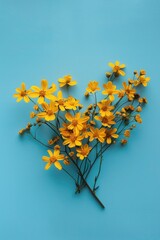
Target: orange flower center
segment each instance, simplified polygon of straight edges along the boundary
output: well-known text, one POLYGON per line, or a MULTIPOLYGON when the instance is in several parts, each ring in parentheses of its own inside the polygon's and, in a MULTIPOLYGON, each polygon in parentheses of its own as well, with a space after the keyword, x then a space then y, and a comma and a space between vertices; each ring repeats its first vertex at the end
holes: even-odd
POLYGON ((73 127, 74 126, 77 126, 78 122, 75 118, 72 122, 73 127))
POLYGON ((21 91, 21 94, 19 94, 23 97, 26 96, 26 91, 21 91))
POLYGON ((51 156, 50 159, 50 161, 54 163, 56 161, 57 161, 56 157, 55 156, 51 156))
POLYGON ((45 97, 46 91, 42 90, 39 92, 39 94, 40 96, 45 97))
POLYGON ((106 134, 106 138, 112 137, 111 136, 110 132, 107 132, 106 134))
POLYGON ((77 137, 75 135, 71 135, 70 138, 71 142, 75 142, 77 137))
POLYGON ((67 84, 70 83, 71 79, 70 76, 67 76, 65 79, 67 84))
POLYGON ((61 99, 58 101, 59 105, 64 105, 64 103, 63 99, 61 99))
POLYGON ((86 149, 82 149, 81 152, 82 155, 85 156, 87 155, 87 150, 86 149))
POLYGON ((118 66, 114 66, 114 69, 117 73, 120 69, 120 67, 118 66))
POLYGON ((107 109, 107 106, 103 106, 102 109, 103 111, 107 111, 108 107, 107 109))
POLYGON ((98 138, 99 136, 99 135, 98 131, 95 131, 93 135, 93 137, 98 138))
POLYGON ((52 115, 53 113, 53 111, 52 110, 48 110, 47 113, 48 115, 52 115))
POLYGON ((108 118, 103 118, 102 122, 104 123, 108 123, 108 121, 109 123, 108 118))

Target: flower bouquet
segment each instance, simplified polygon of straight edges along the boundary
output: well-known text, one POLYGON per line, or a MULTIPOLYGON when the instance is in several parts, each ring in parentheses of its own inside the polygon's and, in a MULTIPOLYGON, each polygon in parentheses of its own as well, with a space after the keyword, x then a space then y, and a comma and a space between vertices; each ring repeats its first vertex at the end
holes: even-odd
POLYGON ((41 80, 41 86, 32 86, 28 90, 23 82, 20 88, 17 88, 14 96, 19 103, 22 100, 27 103, 31 102, 33 105, 33 109, 30 114, 31 121, 27 125, 27 126, 19 131, 20 136, 27 133, 35 140, 47 148, 47 154, 41 158, 46 163, 45 170, 51 169, 52 164, 57 170, 62 171, 70 177, 75 182, 75 192, 79 193, 86 187, 101 207, 104 208, 103 204, 97 196, 96 191, 98 188, 98 181, 101 171, 104 158, 104 153, 113 145, 118 142, 122 145, 126 144, 131 134, 131 131, 135 128, 137 123, 142 123, 142 119, 140 113, 147 102, 146 98, 140 96, 136 89, 140 86, 146 87, 150 79, 146 74, 146 70, 140 70, 140 72, 134 71, 133 77, 123 82, 120 88, 117 87, 118 83, 118 79, 125 76, 125 64, 120 64, 118 60, 114 63, 108 63, 112 70, 106 73, 106 80, 101 89, 98 81, 91 81, 89 82, 83 97, 91 98, 92 102, 87 106, 83 106, 78 99, 71 95, 64 97, 63 88, 64 92, 68 88, 75 86, 77 82, 73 80, 71 75, 67 75, 62 78, 58 79, 60 89, 57 92, 57 86, 53 82, 50 87, 46 79, 41 80), (37 132, 42 126, 46 126, 51 132, 51 138, 47 140, 37 138, 37 132), (93 180, 92 187, 88 182, 88 175, 91 175, 93 180), (92 177, 92 169, 96 167, 96 175, 92 177))

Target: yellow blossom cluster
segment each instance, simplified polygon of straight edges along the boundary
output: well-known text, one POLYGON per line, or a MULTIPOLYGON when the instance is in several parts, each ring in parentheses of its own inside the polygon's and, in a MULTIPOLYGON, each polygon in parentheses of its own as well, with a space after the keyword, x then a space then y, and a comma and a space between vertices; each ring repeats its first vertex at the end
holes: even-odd
MULTIPOLYGON (((124 77, 126 65, 117 61, 109 64, 111 71, 106 73, 106 80, 101 87, 99 82, 95 80, 90 81, 86 87, 84 95, 89 101, 95 99, 87 106, 83 106, 78 99, 71 95, 64 97, 67 88, 77 85, 77 81, 73 80, 71 74, 58 79, 59 86, 55 83, 50 84, 46 79, 42 79, 39 87, 34 85, 27 89, 25 83, 22 83, 20 87, 16 89, 14 96, 18 102, 24 100, 25 103, 33 102, 33 108, 30 114, 31 123, 28 123, 26 127, 20 130, 18 134, 22 135, 26 132, 30 134, 33 138, 47 148, 48 156, 42 156, 43 161, 46 162, 45 169, 47 170, 53 165, 59 170, 63 170, 75 181, 76 187, 76 192, 80 192, 86 185, 95 197, 97 186, 97 181, 101 168, 103 153, 111 146, 119 141, 123 146, 127 143, 128 139, 131 135, 131 132, 135 127, 137 123, 142 123, 141 113, 144 105, 147 103, 147 98, 141 97, 137 90, 138 85, 146 87, 150 79, 146 74, 146 70, 140 70, 140 72, 134 71, 132 79, 130 78, 126 81, 122 81, 121 88, 117 87, 117 80, 119 76, 124 77), (98 159, 100 160, 98 173, 94 181, 94 185, 92 191, 89 186, 86 179, 98 159), (37 138, 37 130, 45 125, 51 131, 52 137, 48 138, 47 142, 37 138), (71 165, 75 168, 77 176, 72 175, 71 165)), ((98 200, 97 200, 102 207, 104 205, 98 200)))

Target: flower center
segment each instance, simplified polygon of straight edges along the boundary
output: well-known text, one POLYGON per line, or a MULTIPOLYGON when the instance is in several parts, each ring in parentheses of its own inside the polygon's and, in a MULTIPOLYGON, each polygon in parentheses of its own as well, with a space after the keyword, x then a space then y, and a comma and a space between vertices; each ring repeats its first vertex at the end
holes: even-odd
POLYGON ((75 135, 71 135, 70 138, 71 142, 75 142, 76 138, 76 136, 75 135))
POLYGON ((61 99, 58 101, 59 105, 64 105, 64 101, 61 99))
POLYGON ((93 135, 95 138, 98 138, 99 136, 98 132, 96 130, 93 135))
POLYGON ((54 163, 56 161, 57 161, 56 157, 55 156, 51 156, 50 159, 50 161, 54 163))
POLYGON ((103 111, 107 111, 107 106, 103 106, 102 109, 103 111))
POLYGON ((75 118, 72 122, 73 127, 74 126, 77 126, 78 122, 75 118))
POLYGON ((21 91, 21 94, 19 94, 23 97, 26 96, 26 91, 21 91))
POLYGON ((48 110, 47 113, 48 115, 52 115, 53 113, 53 111, 52 110, 48 110))
POLYGON ((67 76, 65 80, 66 80, 66 83, 70 83, 71 79, 70 76, 67 76))
POLYGON ((42 90, 39 92, 39 94, 40 96, 45 97, 46 91, 42 90))
POLYGON ((115 66, 114 69, 117 73, 120 69, 120 67, 119 66, 115 66))
POLYGON ((81 153, 84 157, 85 156, 87 155, 87 151, 84 149, 82 149, 81 153))
POLYGON ((108 123, 108 118, 103 118, 102 122, 104 123, 108 123))

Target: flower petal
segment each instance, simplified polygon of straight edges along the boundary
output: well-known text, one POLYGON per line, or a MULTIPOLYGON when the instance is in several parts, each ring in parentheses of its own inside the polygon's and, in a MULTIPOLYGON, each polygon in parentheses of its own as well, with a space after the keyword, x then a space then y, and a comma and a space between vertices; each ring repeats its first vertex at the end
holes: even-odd
POLYGON ((114 68, 115 65, 111 62, 109 62, 108 65, 112 68, 114 68))
POLYGON ((65 118, 70 122, 72 122, 73 118, 73 116, 69 113, 68 112, 65 114, 65 118))
POLYGON ((121 69, 126 67, 126 65, 125 64, 121 64, 120 67, 121 69))
POLYGON ((62 168, 61 164, 57 161, 55 162, 54 163, 55 167, 60 170, 62 170, 62 168))
POLYGON ((120 75, 125 76, 125 72, 121 70, 118 71, 118 72, 120 75))
POLYGON ((116 61, 115 64, 115 66, 119 66, 120 62, 118 61, 116 61))
POLYGON ((40 90, 40 88, 36 86, 32 86, 31 89, 37 92, 41 91, 40 90))
POLYGON ((72 81, 68 83, 68 85, 73 86, 77 84, 77 82, 76 81, 72 81))
POLYGON ((51 167, 51 163, 49 161, 45 166, 45 170, 47 170, 51 167))
POLYGON ((46 79, 42 79, 44 80, 41 80, 41 86, 43 90, 46 90, 48 87, 48 81, 46 79))
POLYGON ((44 156, 42 157, 43 161, 48 162, 50 158, 46 156, 44 156))
POLYGON ((48 153, 50 157, 54 155, 53 154, 51 150, 47 150, 48 153))

